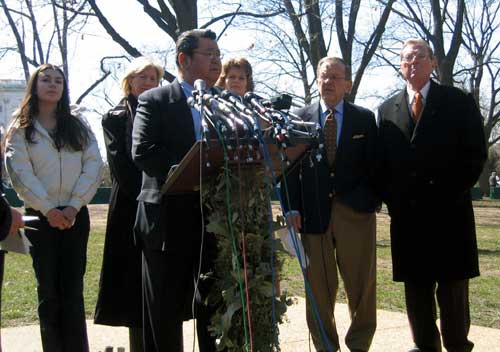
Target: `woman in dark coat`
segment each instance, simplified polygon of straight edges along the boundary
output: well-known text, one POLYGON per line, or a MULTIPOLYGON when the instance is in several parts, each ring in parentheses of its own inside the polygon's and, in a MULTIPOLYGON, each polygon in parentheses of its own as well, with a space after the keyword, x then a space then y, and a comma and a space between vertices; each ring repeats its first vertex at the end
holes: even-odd
POLYGON ((133 230, 137 207, 137 199, 141 186, 142 174, 132 161, 131 154, 131 133, 138 97, 141 93, 158 85, 163 73, 163 68, 147 57, 140 57, 130 62, 122 82, 122 88, 125 96, 120 103, 103 116, 102 122, 109 166, 112 180, 112 188, 107 223, 99 292, 94 320, 96 324, 129 327, 130 343, 130 352, 142 351, 142 296, 141 253, 140 244, 136 243, 134 239, 133 230))

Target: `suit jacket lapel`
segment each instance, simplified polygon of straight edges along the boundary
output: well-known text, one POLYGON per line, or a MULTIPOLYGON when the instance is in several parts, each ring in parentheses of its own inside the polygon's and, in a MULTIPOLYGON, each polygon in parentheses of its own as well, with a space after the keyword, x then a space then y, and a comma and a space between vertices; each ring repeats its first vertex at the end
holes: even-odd
POLYGON ((408 106, 408 100, 407 98, 406 89, 404 89, 395 97, 395 103, 393 109, 393 113, 395 118, 395 122, 400 129, 409 141, 411 137, 410 114, 408 106))
POLYGON ((176 102, 176 114, 180 120, 179 122, 182 126, 180 133, 186 133, 186 138, 191 144, 195 144, 195 137, 194 124, 191 109, 188 105, 186 101, 186 97, 181 86, 179 81, 176 78, 172 83, 172 91, 171 96, 172 102, 176 102))
POLYGON ((441 95, 442 90, 441 90, 439 85, 432 80, 430 87, 421 118, 426 125, 433 117, 433 116, 437 114, 437 108, 443 101, 441 95))
POLYGON ((431 123, 432 125, 433 116, 436 115, 438 103, 441 99, 439 85, 431 80, 431 84, 425 103, 424 109, 420 118, 414 129, 411 141, 414 141, 422 131, 424 131, 431 123))
POLYGON ((320 116, 321 114, 319 101, 309 106, 307 113, 303 116, 304 121, 320 123, 321 127, 323 127, 320 116))
POLYGON ((352 107, 349 102, 344 100, 344 105, 343 116, 342 127, 340 131, 337 131, 337 133, 340 133, 340 137, 339 142, 337 148, 337 153, 341 152, 342 149, 349 144, 349 140, 353 134, 353 121, 352 117, 354 112, 352 107))

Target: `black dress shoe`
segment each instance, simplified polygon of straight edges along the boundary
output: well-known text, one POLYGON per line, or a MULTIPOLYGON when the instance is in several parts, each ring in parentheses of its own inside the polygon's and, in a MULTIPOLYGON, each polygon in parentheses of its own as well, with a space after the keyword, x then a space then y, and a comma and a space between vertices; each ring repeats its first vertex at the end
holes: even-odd
POLYGON ((418 348, 414 348, 408 351, 409 352, 420 352, 422 351, 418 348))

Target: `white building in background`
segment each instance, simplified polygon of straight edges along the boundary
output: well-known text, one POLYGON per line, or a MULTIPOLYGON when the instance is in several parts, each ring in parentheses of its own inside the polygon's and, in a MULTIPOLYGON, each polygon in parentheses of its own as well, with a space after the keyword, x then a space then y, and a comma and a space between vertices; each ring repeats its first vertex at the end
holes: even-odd
POLYGON ((25 80, 0 79, 0 129, 3 136, 3 133, 11 121, 11 117, 13 113, 19 105, 23 97, 26 86, 25 80))

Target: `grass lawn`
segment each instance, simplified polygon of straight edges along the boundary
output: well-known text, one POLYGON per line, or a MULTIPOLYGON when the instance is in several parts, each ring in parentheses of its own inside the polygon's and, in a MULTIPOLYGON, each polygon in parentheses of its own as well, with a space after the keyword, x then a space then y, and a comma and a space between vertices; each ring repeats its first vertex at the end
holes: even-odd
MULTIPOLYGON (((470 303, 472 324, 500 329, 500 201, 483 200, 478 202, 474 202, 477 230, 481 276, 470 281, 470 303)), ((392 270, 389 229, 389 219, 385 207, 377 217, 377 307, 384 310, 405 312, 404 288, 402 283, 392 281, 392 270)), ((297 261, 293 258, 286 260, 281 288, 289 291, 292 295, 304 296, 304 289, 302 277, 297 261)), ((340 302, 346 302, 346 300, 341 281, 338 296, 340 302)))
MULTIPOLYGON (((472 324, 500 329, 500 201, 485 200, 474 203, 476 215, 480 260, 481 276, 470 281, 471 318, 472 324)), ((6 254, 6 267, 2 295, 2 326, 16 326, 37 323, 37 308, 36 286, 30 257, 16 254, 6 254)), ((382 211, 377 217, 377 257, 378 277, 377 292, 378 308, 387 310, 404 312, 405 307, 404 302, 403 284, 392 282, 389 230, 389 220, 386 212, 382 211)), ((85 300, 87 317, 92 319, 97 295, 104 240, 105 216, 107 210, 105 206, 91 206, 92 228, 88 246, 88 255, 87 272, 85 278, 85 300)), ((296 260, 287 258, 283 271, 282 290, 286 289, 291 295, 304 296, 304 290, 302 277, 296 260)), ((345 297, 342 287, 339 291, 339 300, 345 303, 345 297)))

